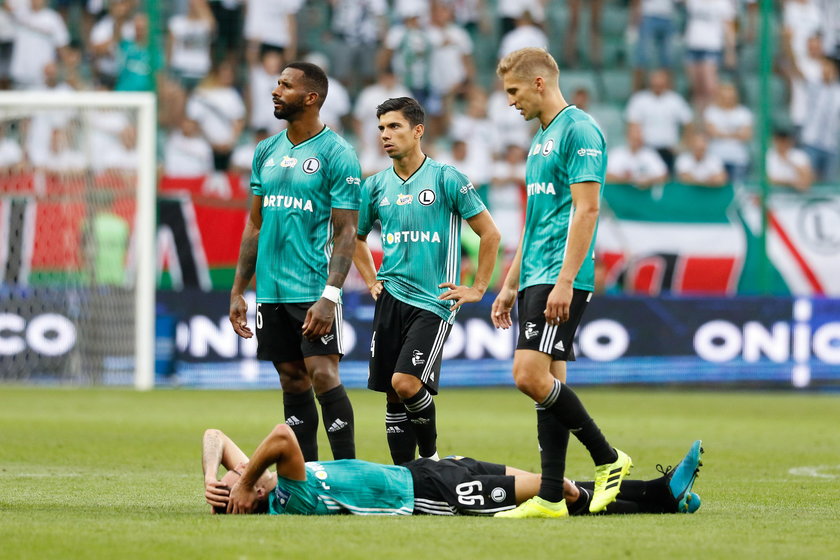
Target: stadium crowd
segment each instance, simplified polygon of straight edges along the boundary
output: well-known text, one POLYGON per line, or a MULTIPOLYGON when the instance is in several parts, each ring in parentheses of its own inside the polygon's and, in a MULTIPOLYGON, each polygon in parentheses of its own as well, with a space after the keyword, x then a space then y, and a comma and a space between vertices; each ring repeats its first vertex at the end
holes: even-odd
MULTIPOLYGON (((759 36, 759 3, 755 0, 317 0, 177 0, 157 5, 152 22, 148 5, 140 0, 7 0, 0 5, 0 88, 31 91, 157 91, 160 170, 165 177, 197 177, 219 171, 239 174, 244 197, 256 142, 278 132, 285 122, 275 119, 268 97, 285 62, 301 58, 322 66, 330 75, 329 93, 321 115, 327 124, 355 144, 365 176, 391 165, 377 138, 375 107, 386 98, 408 95, 420 100, 429 116, 425 144, 436 159, 453 164, 470 177, 500 225, 505 253, 513 254, 522 224, 525 199, 524 166, 533 130, 508 103, 492 70, 499 57, 525 46, 545 46, 561 63, 561 86, 601 124, 610 145, 608 181, 648 188, 672 181, 714 187, 756 180, 759 36)), ((774 1, 776 47, 772 82, 773 144, 765 155, 770 182, 782 188, 805 191, 815 182, 836 181, 840 135, 840 2, 829 0, 774 1)), ((104 109, 90 115, 90 145, 82 147, 79 119, 67 112, 23 120, 7 116, 0 125, 0 173, 34 169, 71 177, 90 167, 125 174, 136 165, 136 131, 127 115, 104 109)))

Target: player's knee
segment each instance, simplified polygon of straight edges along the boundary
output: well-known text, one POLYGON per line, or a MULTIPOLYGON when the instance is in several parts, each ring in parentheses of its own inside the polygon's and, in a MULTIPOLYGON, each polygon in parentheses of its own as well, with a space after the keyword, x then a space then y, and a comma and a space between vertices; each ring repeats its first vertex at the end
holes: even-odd
POLYGON ((329 366, 319 366, 312 369, 310 373, 311 377, 311 382, 316 394, 321 394, 334 388, 340 384, 339 374, 337 369, 329 366))
POLYGON ((291 427, 284 423, 275 426, 271 433, 272 438, 280 442, 286 441, 290 440, 293 436, 293 431, 291 427))
POLYGON ((513 373, 515 386, 522 392, 533 397, 538 391, 538 378, 529 369, 520 365, 518 367, 515 363, 513 373))
POLYGON ((416 377, 404 374, 394 374, 391 381, 394 390, 401 400, 404 400, 413 397, 422 387, 422 383, 416 377))

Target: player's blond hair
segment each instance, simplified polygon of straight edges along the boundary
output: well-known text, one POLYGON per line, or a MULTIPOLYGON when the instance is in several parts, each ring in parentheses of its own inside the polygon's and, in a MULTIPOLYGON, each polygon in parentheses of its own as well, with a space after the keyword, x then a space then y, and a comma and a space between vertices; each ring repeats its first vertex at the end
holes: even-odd
POLYGON ((528 80, 541 76, 551 83, 557 83, 559 76, 559 68, 554 58, 543 48, 529 47, 517 50, 505 56, 498 64, 496 72, 500 78, 508 74, 516 78, 528 80))

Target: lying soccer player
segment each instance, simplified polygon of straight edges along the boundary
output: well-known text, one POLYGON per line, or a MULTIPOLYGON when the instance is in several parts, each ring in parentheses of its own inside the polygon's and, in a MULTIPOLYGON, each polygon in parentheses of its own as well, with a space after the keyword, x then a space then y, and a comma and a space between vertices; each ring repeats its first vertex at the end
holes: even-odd
MULTIPOLYGON (((254 513, 320 515, 349 513, 360 515, 464 514, 489 515, 512 508, 538 493, 541 475, 502 465, 461 457, 451 457, 440 460, 418 459, 399 466, 384 465, 358 460, 343 460, 305 463, 297 439, 289 426, 281 424, 276 426, 255 451, 250 460, 236 444, 220 430, 209 429, 204 433, 202 465, 205 477, 205 498, 217 513, 254 513), (229 470, 220 480, 216 479, 220 464, 229 470), (276 474, 267 470, 272 464, 276 464, 276 474)), ((627 480, 622 482, 618 499, 607 507, 606 513, 693 513, 700 505, 700 497, 691 491, 700 466, 701 443, 698 439, 675 469, 659 469, 663 476, 649 481, 627 480)), ((564 495, 570 515, 587 514, 593 487, 593 482, 575 483, 565 479, 564 495)))

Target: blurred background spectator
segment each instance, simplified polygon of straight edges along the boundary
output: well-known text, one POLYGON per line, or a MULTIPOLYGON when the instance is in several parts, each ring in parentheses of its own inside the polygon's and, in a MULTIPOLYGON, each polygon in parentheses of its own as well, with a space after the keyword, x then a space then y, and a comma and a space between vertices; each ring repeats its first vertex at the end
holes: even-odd
POLYGON ((729 182, 740 183, 747 178, 750 162, 750 143, 753 137, 753 116, 751 111, 746 107, 740 104, 737 90, 732 83, 724 83, 719 86, 716 102, 708 106, 703 113, 704 126, 710 137, 709 151, 723 162, 729 182))
POLYGON ((629 125, 627 129, 626 144, 608 149, 607 182, 632 184, 638 188, 645 188, 664 183, 668 177, 668 169, 658 152, 650 147, 644 145, 640 125, 629 125))
POLYGON ((789 130, 781 128, 774 131, 772 144, 766 155, 766 164, 768 179, 773 185, 791 188, 800 191, 805 191, 809 189, 813 181, 813 173, 808 155, 800 149, 796 148, 793 133, 789 130))
POLYGON ((727 177, 722 160, 708 151, 708 138, 705 133, 699 130, 694 130, 687 135, 687 149, 678 156, 675 165, 676 175, 680 182, 692 185, 708 187, 721 187, 727 183, 727 177))

